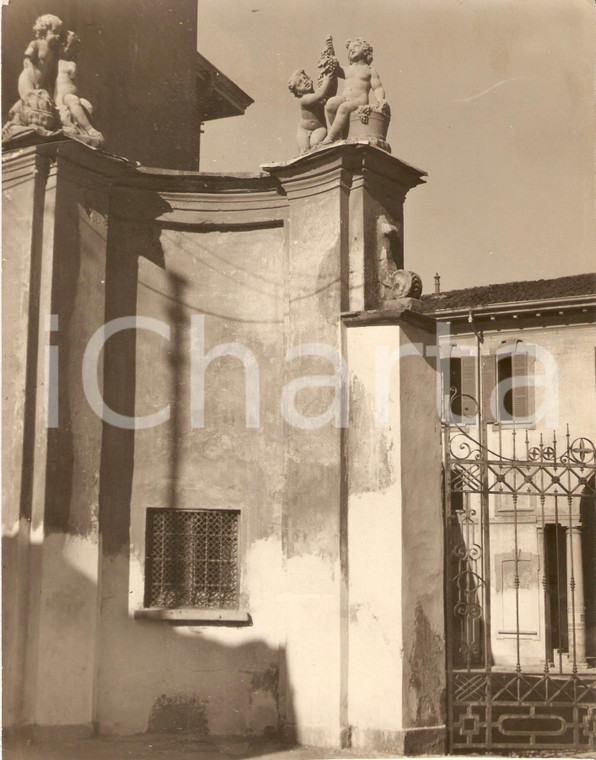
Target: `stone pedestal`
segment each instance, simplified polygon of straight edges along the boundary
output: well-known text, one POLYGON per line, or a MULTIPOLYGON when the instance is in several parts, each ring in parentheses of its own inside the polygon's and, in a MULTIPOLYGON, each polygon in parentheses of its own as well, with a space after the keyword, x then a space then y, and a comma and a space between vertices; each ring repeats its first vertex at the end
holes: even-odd
POLYGON ((55 170, 51 170, 49 161, 32 148, 3 158, 3 287, 2 298, 4 369, 2 387, 4 399, 2 421, 4 442, 3 473, 2 543, 4 580, 3 589, 3 689, 4 728, 8 732, 21 723, 26 712, 23 684, 26 678, 27 618, 34 610, 39 588, 39 542, 33 539, 44 517, 35 501, 37 488, 44 482, 45 472, 34 478, 35 464, 43 461, 46 442, 44 419, 45 400, 38 393, 44 378, 44 351, 40 345, 40 336, 46 337, 46 307, 49 297, 51 273, 43 259, 43 252, 51 243, 53 232, 53 209, 55 194, 51 189, 46 193, 46 187, 55 183, 55 170))
POLYGON ((288 200, 286 256, 286 347, 298 352, 287 366, 285 385, 299 377, 335 373, 345 396, 348 365, 351 412, 330 386, 310 387, 301 398, 300 412, 313 420, 336 402, 337 416, 309 430, 287 421, 284 433, 287 460, 283 534, 287 576, 287 688, 292 696, 292 711, 283 718, 287 735, 303 743, 400 753, 442 751, 444 735, 444 660, 439 420, 435 405, 435 362, 424 350, 434 343, 434 323, 415 313, 417 299, 407 299, 383 310, 388 272, 403 268, 403 205, 407 191, 423 181, 423 173, 369 145, 342 143, 284 164, 263 167, 280 181, 288 200), (385 378, 374 369, 377 350, 394 367, 385 378), (387 395, 377 424, 374 398, 378 390, 387 395))
POLYGON ((434 323, 405 307, 400 310, 364 314, 346 320, 351 399, 347 468, 348 511, 347 524, 349 568, 349 721, 353 746, 356 750, 408 754, 444 753, 445 735, 445 687, 443 579, 443 543, 441 513, 441 465, 439 420, 435 398, 434 323))
POLYGON ((6 336, 18 340, 18 350, 11 357, 10 385, 4 391, 17 404, 3 420, 5 440, 12 440, 13 470, 5 480, 11 506, 3 527, 12 558, 7 573, 16 577, 17 591, 5 625, 10 634, 6 655, 11 664, 7 676, 8 728, 23 729, 38 739, 79 737, 93 734, 98 606, 97 592, 99 568, 97 509, 100 461, 101 421, 88 408, 81 385, 81 361, 89 336, 103 323, 105 263, 107 230, 107 181, 101 172, 76 168, 67 158, 69 146, 45 145, 5 154, 4 163, 6 183, 4 255, 9 276, 5 280, 6 336))

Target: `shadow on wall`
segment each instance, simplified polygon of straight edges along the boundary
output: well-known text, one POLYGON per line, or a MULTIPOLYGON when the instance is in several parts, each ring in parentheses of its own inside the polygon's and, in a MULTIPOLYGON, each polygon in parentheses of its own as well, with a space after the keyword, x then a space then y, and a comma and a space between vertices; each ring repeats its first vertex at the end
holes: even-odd
MULTIPOLYGON (((128 597, 131 568, 131 500, 135 470, 135 431, 103 424, 99 503, 99 525, 102 538, 102 589, 98 681, 98 713, 100 733, 182 733, 273 737, 281 734, 289 705, 284 649, 254 636, 249 627, 183 625, 130 618, 128 597)), ((158 226, 145 224, 136 229, 116 229, 109 244, 106 290, 105 321, 137 314, 138 260, 142 256, 165 270, 158 226)), ((179 508, 180 442, 184 434, 181 407, 184 390, 180 379, 185 375, 183 337, 189 316, 181 305, 187 283, 183 277, 167 270, 169 301, 167 316, 171 331, 168 356, 171 409, 167 437, 167 450, 156 449, 152 455, 167 457, 168 488, 164 507, 179 508)), ((135 415, 137 361, 136 330, 125 330, 111 337, 104 348, 104 398, 108 407, 129 418, 135 415)), ((163 201, 156 196, 154 214, 163 212, 163 201)))
MULTIPOLYGON (((135 431, 100 423, 89 409, 80 386, 81 360, 85 345, 98 326, 117 318, 137 315, 138 260, 142 256, 165 269, 157 225, 129 223, 110 217, 107 234, 107 259, 104 255, 104 238, 88 225, 97 208, 72 184, 59 184, 56 200, 55 257, 52 288, 52 312, 59 316, 59 428, 48 431, 47 477, 43 521, 33 526, 40 541, 32 544, 26 534, 6 539, 4 547, 5 629, 5 726, 51 729, 38 734, 49 737, 52 728, 77 727, 89 731, 94 724, 101 734, 237 735, 251 737, 281 735, 285 722, 293 719, 286 674, 285 650, 273 636, 253 634, 250 627, 175 626, 169 623, 132 619, 129 609, 131 499, 134 471, 135 431), (105 297, 96 283, 103 279, 105 270, 105 297)), ((134 416, 136 400, 136 330, 126 329, 110 337, 103 350, 103 397, 108 407, 121 415, 134 416)), ((180 374, 180 336, 186 319, 178 304, 185 282, 168 273, 172 307, 169 316, 172 331, 170 367, 173 412, 169 433, 169 478, 171 489, 164 506, 176 507, 178 502, 180 374)), ((155 217, 164 210, 163 201, 155 194, 155 217)), ((21 528, 28 534, 27 514, 22 512, 21 528)), ((26 462, 34 463, 33 451, 24 451, 26 462)), ((247 749, 248 757, 261 753, 247 749)))
POLYGON ((258 639, 247 640, 246 629, 226 628, 225 643, 216 639, 212 627, 185 626, 131 619, 127 605, 127 578, 107 572, 110 585, 99 601, 97 585, 59 554, 70 538, 53 535, 49 546, 30 544, 24 550, 17 537, 3 537, 2 547, 5 576, 3 607, 4 691, 3 709, 6 737, 9 741, 27 738, 36 741, 65 739, 61 728, 81 736, 92 723, 100 735, 160 734, 169 737, 242 736, 247 740, 233 751, 237 757, 252 757, 272 751, 257 740, 282 741, 286 706, 289 702, 284 648, 275 648, 258 639), (11 577, 18 567, 28 567, 29 599, 25 627, 13 610, 11 577), (100 606, 102 617, 98 641, 83 636, 90 618, 100 606), (98 699, 94 710, 92 697, 96 687, 90 674, 97 671, 98 699), (51 715, 60 717, 51 724, 38 716, 51 715), (14 645, 19 641, 25 650, 20 659, 14 645), (115 581, 119 580, 119 592, 113 595, 115 581), (242 636, 244 643, 234 644, 234 638, 242 636))

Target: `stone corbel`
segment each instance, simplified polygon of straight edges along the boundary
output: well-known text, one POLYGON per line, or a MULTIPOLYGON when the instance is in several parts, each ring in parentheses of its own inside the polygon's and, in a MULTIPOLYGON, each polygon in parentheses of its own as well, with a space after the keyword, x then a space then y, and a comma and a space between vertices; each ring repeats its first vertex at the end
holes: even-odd
POLYGON ((408 299, 408 307, 414 310, 420 310, 419 300, 422 293, 422 280, 415 272, 398 268, 403 230, 401 224, 390 219, 385 215, 381 215, 377 222, 377 272, 378 302, 381 309, 394 308, 403 303, 404 299, 408 299))

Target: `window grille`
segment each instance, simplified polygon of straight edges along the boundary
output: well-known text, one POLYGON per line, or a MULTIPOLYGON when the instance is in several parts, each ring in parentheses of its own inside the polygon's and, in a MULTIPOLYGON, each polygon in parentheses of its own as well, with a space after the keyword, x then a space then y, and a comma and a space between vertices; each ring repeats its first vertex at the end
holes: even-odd
POLYGON ((147 513, 145 607, 177 608, 185 607, 208 608, 237 608, 239 579, 238 566, 238 544, 239 512, 230 510, 201 510, 149 509, 147 513))

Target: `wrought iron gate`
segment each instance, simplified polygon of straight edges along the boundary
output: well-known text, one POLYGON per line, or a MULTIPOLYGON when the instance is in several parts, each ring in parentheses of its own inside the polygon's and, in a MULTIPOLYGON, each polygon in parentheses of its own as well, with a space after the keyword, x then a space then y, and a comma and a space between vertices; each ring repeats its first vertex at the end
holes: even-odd
POLYGON ((596 677, 594 617, 594 592, 596 577, 594 477, 596 472, 596 452, 593 444, 586 438, 573 439, 569 432, 558 442, 555 434, 547 443, 541 435, 533 442, 526 431, 479 428, 480 441, 470 435, 467 428, 444 426, 446 607, 448 660, 448 717, 449 749, 453 754, 509 751, 558 750, 590 751, 596 748, 596 677))

